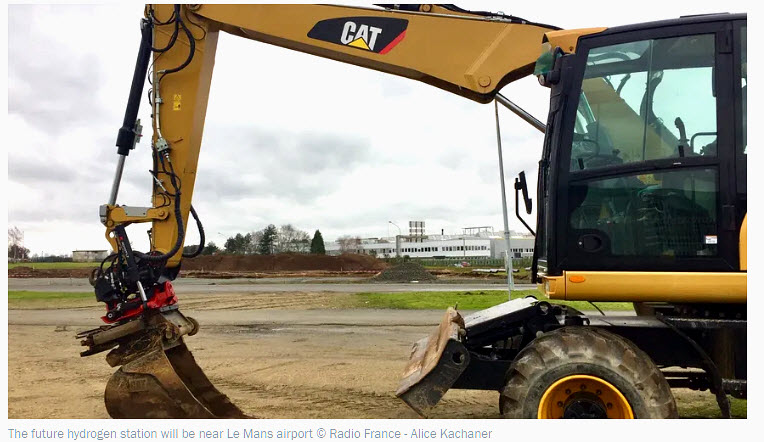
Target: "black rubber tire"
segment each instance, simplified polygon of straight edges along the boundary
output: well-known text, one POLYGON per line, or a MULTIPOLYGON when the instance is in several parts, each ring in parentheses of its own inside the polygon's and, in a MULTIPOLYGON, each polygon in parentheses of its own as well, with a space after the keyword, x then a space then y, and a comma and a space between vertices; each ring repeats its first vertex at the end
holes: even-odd
POLYGON ((565 327, 538 337, 519 353, 507 374, 505 385, 500 395, 500 410, 504 418, 537 418, 540 401, 545 391, 556 381, 570 375, 581 374, 595 376, 607 381, 620 391, 630 404, 635 418, 678 418, 675 400, 666 380, 649 356, 625 338, 594 327, 565 327))

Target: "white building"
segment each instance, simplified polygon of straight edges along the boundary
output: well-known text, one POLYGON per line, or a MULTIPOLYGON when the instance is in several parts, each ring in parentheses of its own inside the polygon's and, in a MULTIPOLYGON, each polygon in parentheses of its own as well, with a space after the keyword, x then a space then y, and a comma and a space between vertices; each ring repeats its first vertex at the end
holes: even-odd
POLYGON ((72 262, 99 262, 106 258, 106 256, 110 253, 106 250, 76 250, 72 252, 72 262))
MULTIPOLYGON (((399 240, 400 256, 408 256, 412 258, 486 258, 503 259, 506 251, 506 243, 502 234, 494 232, 491 228, 480 228, 465 228, 463 235, 425 235, 422 228, 421 233, 391 237, 361 239, 352 244, 345 240, 342 246, 339 241, 327 243, 325 247, 327 254, 336 255, 343 252, 369 254, 382 258, 396 257, 396 240, 399 240)), ((531 236, 522 236, 511 231, 510 244, 512 258, 519 258, 532 257, 535 239, 531 236)))

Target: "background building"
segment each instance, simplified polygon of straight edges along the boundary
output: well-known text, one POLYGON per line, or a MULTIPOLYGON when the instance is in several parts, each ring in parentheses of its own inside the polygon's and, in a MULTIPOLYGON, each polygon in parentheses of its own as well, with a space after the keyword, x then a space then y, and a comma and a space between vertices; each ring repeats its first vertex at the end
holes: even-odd
MULTIPOLYGON (((418 221, 409 223, 410 235, 399 235, 392 237, 370 238, 360 238, 348 247, 346 239, 341 245, 339 241, 331 242, 326 244, 326 253, 332 255, 337 255, 344 252, 368 254, 382 258, 396 257, 396 239, 400 240, 400 255, 415 258, 482 258, 503 259, 506 252, 506 242, 501 232, 495 232, 491 226, 471 227, 464 228, 462 234, 450 235, 443 234, 433 235, 427 235, 424 230, 424 222, 418 221)), ((531 236, 526 236, 511 232, 510 245, 511 250, 510 256, 516 259, 533 257, 535 239, 531 236)))
POLYGON ((108 256, 108 250, 76 250, 72 252, 72 258, 73 262, 100 262, 108 256))

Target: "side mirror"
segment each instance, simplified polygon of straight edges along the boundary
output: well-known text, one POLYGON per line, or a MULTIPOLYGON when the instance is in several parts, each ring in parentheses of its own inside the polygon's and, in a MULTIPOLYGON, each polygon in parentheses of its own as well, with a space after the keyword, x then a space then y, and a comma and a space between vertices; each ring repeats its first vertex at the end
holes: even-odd
POLYGON ((522 192, 525 207, 527 214, 531 214, 532 210, 532 201, 529 197, 524 171, 521 171, 515 181, 514 185, 515 189, 515 211, 517 217, 533 236, 535 236, 535 232, 531 228, 523 219, 520 214, 519 207, 519 193, 522 192))
POLYGON ((515 189, 521 191, 522 193, 526 211, 527 214, 531 214, 532 210, 532 199, 528 197, 528 192, 526 180, 524 171, 521 171, 515 181, 515 189))

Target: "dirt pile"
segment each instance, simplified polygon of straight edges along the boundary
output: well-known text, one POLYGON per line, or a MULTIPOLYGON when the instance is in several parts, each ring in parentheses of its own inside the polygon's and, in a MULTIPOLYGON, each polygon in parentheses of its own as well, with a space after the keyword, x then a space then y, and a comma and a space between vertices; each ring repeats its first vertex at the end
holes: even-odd
MULTIPOLYGON (((202 256, 191 259, 183 259, 181 276, 216 278, 264 277, 274 273, 284 276, 327 276, 370 276, 390 266, 386 263, 369 255, 345 254, 336 256, 297 254, 292 253, 273 255, 228 255, 202 256), (267 275, 255 275, 256 271, 267 275)), ((87 278, 98 264, 93 262, 93 268, 55 269, 35 269, 26 265, 8 269, 9 278, 87 278)))
POLYGON ((60 269, 35 269, 31 267, 20 266, 8 269, 8 278, 87 278, 95 267, 98 265, 94 263, 92 268, 60 269))
POLYGON ((369 255, 346 254, 335 256, 298 254, 288 253, 289 254, 266 255, 227 255, 203 256, 184 260, 182 266, 185 271, 234 272, 240 271, 257 272, 308 271, 313 270, 346 272, 351 271, 379 271, 389 267, 386 263, 369 255))
POLYGON ((383 271, 378 275, 373 278, 373 280, 381 282, 399 282, 422 281, 432 281, 437 279, 436 277, 427 271, 424 267, 419 264, 411 262, 406 262, 387 269, 383 271))

